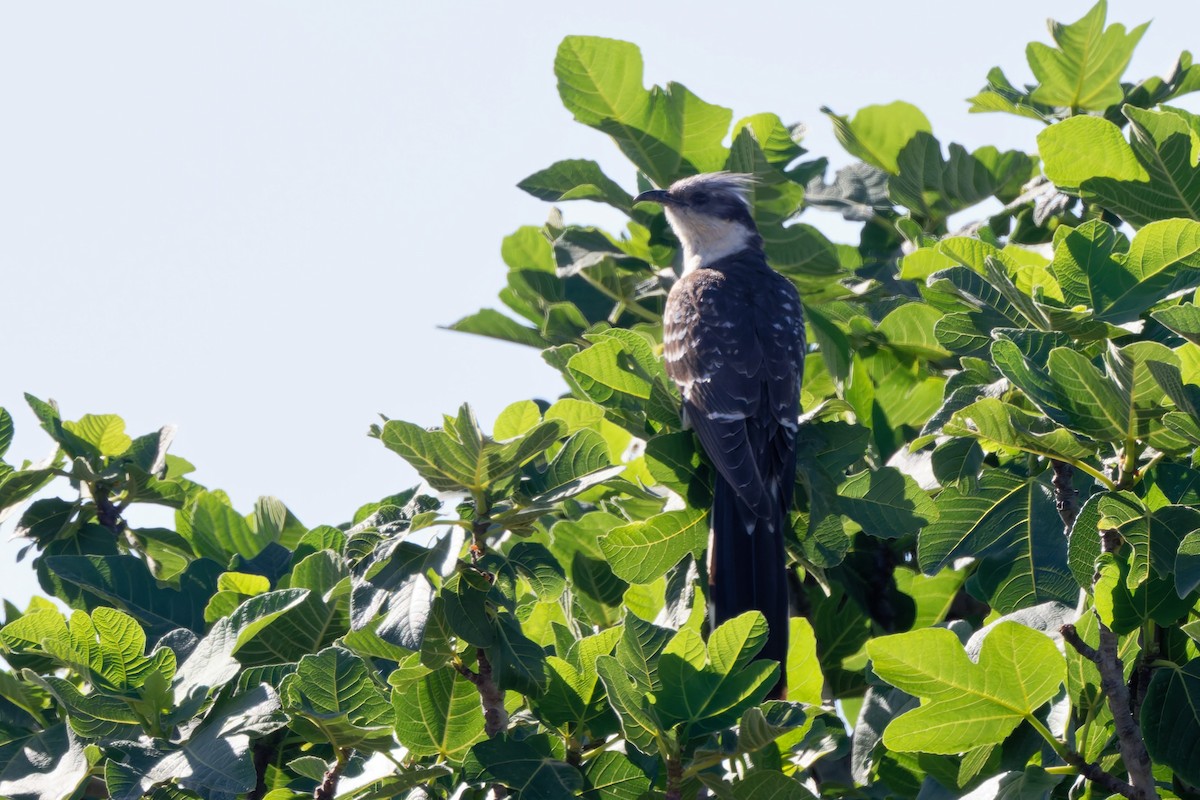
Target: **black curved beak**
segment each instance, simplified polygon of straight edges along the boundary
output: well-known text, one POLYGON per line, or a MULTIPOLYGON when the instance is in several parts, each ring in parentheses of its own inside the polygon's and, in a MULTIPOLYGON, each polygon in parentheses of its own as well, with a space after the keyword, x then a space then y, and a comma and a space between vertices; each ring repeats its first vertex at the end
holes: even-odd
POLYGON ((674 198, 672 198, 666 190, 650 190, 639 194, 634 199, 634 203, 647 202, 652 202, 664 205, 669 204, 674 202, 674 198))

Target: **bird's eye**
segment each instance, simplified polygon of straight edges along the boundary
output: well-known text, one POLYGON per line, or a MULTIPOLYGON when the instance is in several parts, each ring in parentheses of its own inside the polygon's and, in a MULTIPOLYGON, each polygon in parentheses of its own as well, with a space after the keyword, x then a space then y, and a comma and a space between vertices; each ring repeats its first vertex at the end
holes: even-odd
POLYGON ((704 192, 695 193, 691 198, 694 205, 703 205, 707 203, 709 199, 709 195, 704 192))

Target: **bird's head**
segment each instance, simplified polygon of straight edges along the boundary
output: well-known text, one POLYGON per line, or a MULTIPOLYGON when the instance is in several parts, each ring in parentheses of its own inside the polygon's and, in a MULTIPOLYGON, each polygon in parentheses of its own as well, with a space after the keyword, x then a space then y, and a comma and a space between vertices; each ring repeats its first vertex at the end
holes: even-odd
POLYGON ((761 248, 761 240, 752 217, 747 193, 753 182, 753 177, 745 174, 720 172, 700 174, 676 181, 668 189, 643 192, 635 198, 635 202, 655 202, 663 205, 668 221, 683 245, 685 271, 709 265, 716 261, 749 248, 761 248))

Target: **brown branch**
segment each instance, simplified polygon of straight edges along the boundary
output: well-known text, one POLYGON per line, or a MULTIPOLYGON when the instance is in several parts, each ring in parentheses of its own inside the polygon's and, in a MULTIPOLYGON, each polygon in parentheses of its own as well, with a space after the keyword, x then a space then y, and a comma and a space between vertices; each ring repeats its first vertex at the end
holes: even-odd
POLYGON ((681 760, 676 757, 668 757, 667 762, 667 770, 665 800, 681 800, 682 796, 682 783, 683 769, 681 760))
POLYGON ((1137 723, 1131 711, 1130 697, 1123 675, 1123 665, 1119 657, 1117 635, 1100 623, 1100 642, 1098 650, 1099 657, 1096 664, 1101 676, 1101 690, 1107 696, 1110 708, 1113 714, 1120 752, 1131 782, 1145 800, 1157 800, 1158 796, 1152 772, 1152 765, 1137 723))
POLYGON ((335 763, 326 773, 323 780, 314 791, 313 796, 314 800, 333 800, 336 796, 339 779, 345 764, 345 760, 342 753, 339 751, 337 759, 335 763))
POLYGON ((1054 474, 1052 482, 1054 490, 1056 508, 1064 524, 1065 528, 1068 532, 1074 523, 1078 513, 1078 491, 1073 487, 1074 467, 1067 463, 1060 461, 1052 461, 1051 464, 1054 474))
POLYGON ((485 733, 490 737, 495 737, 507 729, 509 719, 507 711, 504 706, 504 693, 493 680, 493 669, 483 648, 477 648, 478 672, 472 670, 459 662, 454 665, 456 670, 470 681, 478 689, 485 719, 485 733))
POLYGON ((279 747, 283 740, 284 730, 280 731, 258 740, 252 746, 252 759, 256 774, 256 787, 247 796, 247 800, 261 800, 268 792, 269 788, 266 783, 266 771, 277 755, 279 747))
MULTIPOLYGON (((1129 692, 1124 680, 1122 663, 1117 650, 1117 636, 1103 624, 1099 623, 1100 646, 1094 649, 1082 641, 1073 625, 1065 625, 1060 630, 1063 638, 1083 656, 1095 664, 1101 676, 1101 689, 1112 713, 1122 759, 1129 776, 1129 793, 1115 789, 1106 784, 1100 784, 1134 800, 1157 800, 1158 796, 1154 781, 1151 762, 1132 711, 1129 692)), ((1108 774, 1097 766, 1095 774, 1108 774)), ((1098 779, 1085 774, 1089 779, 1101 783, 1098 779)), ((1082 767, 1069 761, 1073 766, 1082 767)))
POLYGON ((1082 776, 1110 794, 1119 794, 1131 800, 1138 800, 1142 795, 1131 785, 1104 770, 1099 764, 1086 761, 1080 754, 1073 752, 1067 752, 1065 759, 1068 764, 1076 768, 1082 776))
POLYGON ((114 505, 110 499, 110 490, 106 485, 98 483, 92 487, 93 500, 97 510, 97 522, 114 533, 118 537, 122 535, 126 527, 126 523, 121 515, 121 509, 114 505))

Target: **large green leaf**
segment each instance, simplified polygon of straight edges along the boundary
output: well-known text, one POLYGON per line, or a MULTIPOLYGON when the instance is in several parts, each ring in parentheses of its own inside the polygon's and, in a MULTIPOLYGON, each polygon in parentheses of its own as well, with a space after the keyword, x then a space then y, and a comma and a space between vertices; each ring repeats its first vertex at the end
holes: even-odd
POLYGON ((89 616, 85 611, 74 611, 66 621, 56 610, 37 611, 20 617, 0 630, 0 637, 8 647, 39 650, 81 673, 98 689, 118 694, 130 693, 141 687, 154 672, 165 685, 175 676, 176 661, 174 652, 166 648, 156 649, 148 658, 145 654, 146 640, 144 631, 134 618, 116 609, 99 607, 89 616))
POLYGON ((1094 446, 1090 447, 1084 444, 1071 432, 1055 425, 1043 416, 1032 414, 994 398, 984 398, 956 411, 942 429, 947 435, 976 438, 986 451, 1026 452, 1068 462, 1091 460, 1095 454, 1094 446))
POLYGON ((329 742, 337 748, 355 748, 364 749, 387 748, 397 718, 394 709, 374 683, 372 670, 362 658, 340 647, 331 647, 301 658, 295 672, 285 677, 279 688, 283 706, 292 719, 292 727, 309 741, 320 743, 329 742))
POLYGON ((1028 478, 1001 468, 985 470, 974 491, 953 487, 945 488, 936 500, 940 517, 920 533, 918 540, 918 563, 925 574, 932 575, 961 557, 975 557, 981 562, 973 578, 978 588, 994 607, 1004 613, 1050 600, 1073 601, 1079 590, 1067 565, 1062 522, 1057 512, 1052 489, 1046 477, 1028 478))
POLYGON ((1100 515, 1099 526, 1100 530, 1115 530, 1132 549, 1127 577, 1129 588, 1134 589, 1148 579, 1152 571, 1164 579, 1175 572, 1177 554, 1186 535, 1200 531, 1200 510, 1189 506, 1168 505, 1149 508, 1132 492, 1108 492, 1100 496, 1098 508, 1100 515))
POLYGON ((483 491, 511 476, 519 469, 554 443, 565 431, 565 425, 557 420, 548 420, 532 428, 522 435, 503 442, 492 441, 482 434, 469 407, 464 405, 456 418, 446 417, 444 428, 428 430, 412 423, 396 420, 387 421, 379 436, 387 447, 405 458, 432 487, 440 491, 483 491))
POLYGON ((111 800, 137 800, 157 785, 173 781, 179 786, 205 797, 231 796, 252 790, 258 782, 250 745, 251 738, 260 738, 285 724, 286 719, 280 712, 280 701, 273 688, 263 684, 251 691, 237 695, 213 708, 202 724, 191 730, 187 739, 178 745, 159 739, 142 738, 136 742, 122 742, 123 760, 109 760, 105 766, 105 778, 111 800))
POLYGON ((688 553, 698 557, 706 545, 708 536, 706 512, 702 509, 671 511, 615 528, 599 540, 601 549, 617 576, 631 583, 647 583, 660 577, 688 553))
POLYGON ((0 795, 11 800, 66 800, 74 796, 79 785, 87 776, 90 767, 83 741, 76 737, 66 724, 61 723, 32 734, 0 745, 0 795))
POLYGON ((1127 106, 1122 110, 1130 122, 1131 139, 1127 142, 1116 124, 1100 117, 1080 115, 1046 128, 1037 138, 1046 174, 1058 187, 1110 209, 1132 225, 1139 227, 1153 221, 1175 218, 1200 219, 1200 169, 1197 165, 1196 153, 1200 140, 1195 116, 1183 110, 1167 107, 1154 112, 1127 106))
POLYGON ((956 754, 985 745, 1001 743, 1026 718, 1057 693, 1067 674, 1063 656, 1046 635, 1014 622, 1001 622, 991 629, 982 643, 977 664, 970 660, 956 634, 944 629, 927 629, 875 639, 866 645, 875 673, 889 683, 922 699, 921 706, 894 719, 884 732, 884 745, 893 750, 956 754))
POLYGON ((698 634, 690 628, 681 629, 663 651, 659 660, 659 673, 664 687, 654 700, 656 711, 667 724, 684 723, 691 735, 717 731, 733 723, 749 708, 762 702, 778 677, 781 667, 771 661, 750 661, 764 644, 767 636, 767 623, 759 612, 748 612, 725 622, 713 631, 706 649, 698 634))
POLYGON ((585 786, 584 777, 577 768, 553 757, 546 734, 538 734, 529 738, 520 740, 509 736, 496 737, 476 744, 472 751, 474 757, 492 779, 514 790, 525 800, 560 800, 578 795, 585 786))
POLYGON ((644 771, 625 754, 609 750, 588 761, 584 767, 585 787, 583 797, 589 800, 639 800, 650 790, 651 782, 644 771))
POLYGON ((1061 286, 1066 304, 1090 308, 1097 319, 1116 324, 1130 323, 1171 293, 1200 284, 1200 223, 1188 220, 1174 219, 1148 223, 1139 231, 1130 243, 1112 227, 1098 220, 1089 221, 1077 228, 1061 227, 1055 231, 1055 255, 1051 266, 1061 286))
POLYGON ((849 477, 838 489, 840 511, 863 527, 866 532, 882 538, 893 538, 915 533, 938 517, 937 508, 927 492, 922 489, 913 478, 892 467, 882 467, 876 470, 865 471, 849 477))
POLYGON ((1030 96, 1033 102, 1080 111, 1102 111, 1124 99, 1125 93, 1120 80, 1136 46, 1149 24, 1145 23, 1126 33, 1125 27, 1117 23, 1106 28, 1106 0, 1100 0, 1078 21, 1067 25, 1051 20, 1050 31, 1058 48, 1038 42, 1029 43, 1026 53, 1029 65, 1039 83, 1030 96))
POLYGON ((1173 665, 1162 666, 1156 669, 1148 687, 1141 709, 1141 727, 1147 750, 1155 763, 1170 767, 1178 778, 1192 785, 1200 785, 1200 763, 1196 758, 1195 745, 1200 739, 1200 659, 1194 659, 1180 667, 1173 665))
POLYGON ((397 740, 415 756, 439 755, 452 763, 460 763, 471 746, 484 737, 484 721, 480 706, 479 694, 472 683, 447 666, 431 672, 403 691, 393 691, 393 703, 395 707, 397 740))
POLYGON ((11 444, 14 434, 14 427, 11 415, 6 409, 0 407, 0 459, 6 454, 11 444))
POLYGON ((83 587, 112 605, 123 609, 140 620, 153 635, 161 635, 178 626, 200 633, 205 630, 204 605, 214 591, 217 579, 222 570, 218 563, 207 559, 196 559, 177 577, 178 589, 161 585, 143 560, 131 555, 98 556, 92 555, 61 555, 47 557, 44 562, 47 568, 62 579, 83 587))
POLYGON ((627 214, 632 212, 633 198, 616 183, 606 176, 595 161, 572 159, 557 162, 545 169, 531 175, 520 182, 517 186, 537 198, 550 202, 580 199, 593 200, 606 203, 627 214))
POLYGON ((861 108, 852 119, 836 114, 828 108, 821 109, 833 122, 835 134, 848 152, 870 164, 893 174, 899 174, 897 161, 902 149, 920 132, 929 133, 932 129, 927 117, 913 105, 902 101, 896 101, 886 105, 871 105, 861 108))
POLYGON ((733 118, 729 109, 705 103, 679 84, 669 83, 666 88, 654 87, 649 91, 644 88, 642 56, 636 45, 616 40, 582 36, 567 36, 560 45, 554 62, 561 100, 578 121, 609 134, 632 162, 656 184, 663 187, 686 175, 720 169, 725 162, 727 151, 723 144, 733 118))

